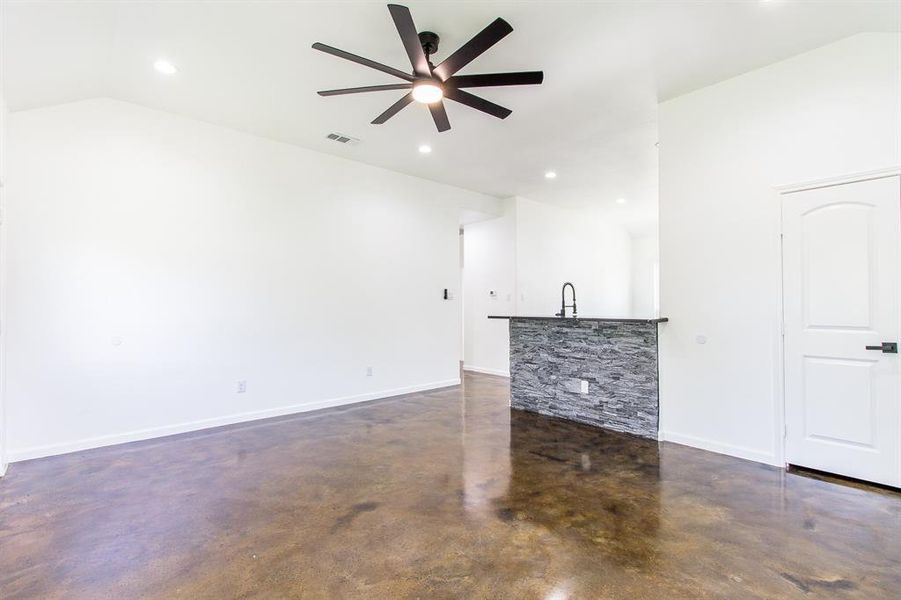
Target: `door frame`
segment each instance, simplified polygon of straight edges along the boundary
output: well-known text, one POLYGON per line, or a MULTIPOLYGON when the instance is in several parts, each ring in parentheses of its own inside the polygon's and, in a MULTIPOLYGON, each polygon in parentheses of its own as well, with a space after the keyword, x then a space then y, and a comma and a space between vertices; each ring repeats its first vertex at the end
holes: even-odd
MULTIPOLYGON (((776 269, 778 294, 775 338, 776 342, 776 362, 774 376, 776 415, 776 438, 774 447, 777 453, 777 460, 785 468, 789 467, 786 458, 787 421, 786 417, 787 401, 785 385, 785 376, 786 358, 784 344, 785 325, 784 320, 784 283, 783 260, 784 249, 783 238, 783 206, 793 193, 896 176, 901 176, 901 165, 848 174, 827 178, 773 186, 773 190, 778 196, 777 234, 776 239, 778 264, 776 269)), ((897 424, 901 431, 901 421, 897 424)))

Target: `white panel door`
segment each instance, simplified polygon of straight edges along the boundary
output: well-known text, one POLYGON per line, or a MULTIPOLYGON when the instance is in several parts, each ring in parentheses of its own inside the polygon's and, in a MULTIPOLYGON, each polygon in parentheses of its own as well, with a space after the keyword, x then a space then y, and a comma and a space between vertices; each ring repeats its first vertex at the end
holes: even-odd
POLYGON ((783 220, 784 338, 786 410, 786 463, 901 487, 901 374, 898 353, 882 352, 882 343, 899 341, 899 276, 901 265, 901 181, 895 176, 785 194, 782 200, 783 220))

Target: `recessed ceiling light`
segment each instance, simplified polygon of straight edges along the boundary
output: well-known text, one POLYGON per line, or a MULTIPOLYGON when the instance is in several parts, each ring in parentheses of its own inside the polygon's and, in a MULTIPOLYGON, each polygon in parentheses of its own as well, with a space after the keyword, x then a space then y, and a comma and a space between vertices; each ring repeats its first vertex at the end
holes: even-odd
POLYGON ((423 154, 427 154, 431 153, 432 149, 429 145, 424 144, 419 146, 418 151, 423 154))
POLYGON ((177 72, 177 68, 171 63, 167 61, 163 60, 158 60, 154 62, 154 68, 159 72, 168 75, 172 75, 177 72))
POLYGON ((552 171, 549 171, 545 173, 545 178, 550 179, 555 179, 557 176, 556 172, 552 171))
POLYGON ((624 204, 626 203, 626 199, 624 198, 618 198, 616 201, 617 204, 624 204))

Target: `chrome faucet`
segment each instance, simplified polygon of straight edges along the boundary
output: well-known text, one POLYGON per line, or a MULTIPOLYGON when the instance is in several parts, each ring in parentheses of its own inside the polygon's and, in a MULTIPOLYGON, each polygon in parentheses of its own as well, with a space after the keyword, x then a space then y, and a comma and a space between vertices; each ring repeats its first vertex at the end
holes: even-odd
POLYGON ((576 318, 577 313, 575 289, 573 284, 569 282, 565 282, 562 287, 561 292, 561 311, 554 316, 566 317, 566 309, 571 306, 572 309, 572 316, 576 318), (572 291, 572 305, 567 305, 565 301, 565 291, 568 285, 572 291))

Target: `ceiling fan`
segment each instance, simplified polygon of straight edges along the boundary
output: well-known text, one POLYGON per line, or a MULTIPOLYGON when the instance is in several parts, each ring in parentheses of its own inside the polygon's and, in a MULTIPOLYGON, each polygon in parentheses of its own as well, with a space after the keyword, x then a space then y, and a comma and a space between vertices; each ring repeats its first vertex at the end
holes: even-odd
POLYGON ((409 90, 405 95, 372 121, 372 124, 383 124, 414 100, 427 105, 439 132, 448 131, 451 127, 442 98, 452 100, 501 119, 510 115, 512 111, 461 89, 464 88, 542 84, 544 72, 538 71, 467 75, 455 75, 465 66, 514 30, 501 18, 497 19, 435 67, 429 58, 438 51, 439 35, 425 31, 417 33, 409 8, 389 3, 388 8, 413 68, 412 74, 318 42, 313 44, 314 49, 387 73, 405 81, 401 83, 319 91, 320 96, 330 96, 379 91, 409 90))

